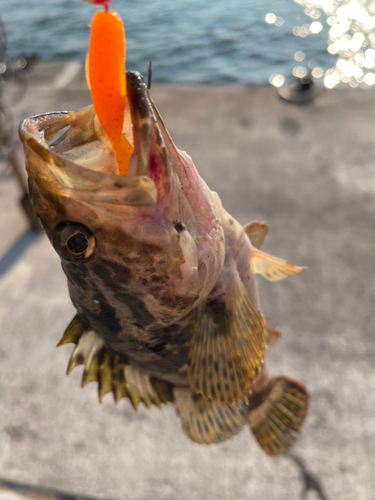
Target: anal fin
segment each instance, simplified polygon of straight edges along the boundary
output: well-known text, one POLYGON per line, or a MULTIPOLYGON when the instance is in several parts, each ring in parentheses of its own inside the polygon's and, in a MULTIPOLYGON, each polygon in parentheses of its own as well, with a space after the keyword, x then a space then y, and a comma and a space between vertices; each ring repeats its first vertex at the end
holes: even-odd
POLYGON ((268 226, 265 222, 261 222, 256 220, 249 223, 242 227, 244 231, 250 240, 251 244, 256 248, 260 248, 266 235, 268 231, 268 226))
POLYGON ((265 343, 266 349, 268 349, 273 346, 276 342, 282 335, 282 333, 280 329, 272 327, 269 323, 267 319, 263 316, 262 318, 263 320, 265 343))
POLYGON ((262 363, 265 348, 264 341, 262 316, 251 300, 240 278, 233 262, 228 264, 220 279, 221 292, 210 298, 198 309, 194 332, 190 345, 188 374, 193 388, 205 397, 213 401, 218 401, 223 404, 229 404, 236 403, 240 400, 247 400, 251 390, 251 384, 258 373, 262 363))
POLYGON ((260 446, 268 455, 272 456, 280 454, 286 451, 294 442, 301 428, 306 416, 308 405, 308 395, 304 386, 291 378, 280 377, 271 381, 272 387, 264 401, 254 408, 249 410, 249 424, 252 431, 260 446))
POLYGON ((277 281, 302 272, 308 268, 295 266, 287 261, 273 256, 261 251, 258 249, 253 249, 250 256, 251 267, 254 274, 261 274, 266 279, 270 281, 277 281))
POLYGON ((192 392, 191 389, 174 388, 174 401, 177 412, 181 420, 183 430, 188 437, 193 441, 200 444, 209 444, 222 442, 227 440, 239 433, 247 422, 247 414, 243 406, 238 407, 223 405, 217 402, 209 401, 200 395, 192 392))

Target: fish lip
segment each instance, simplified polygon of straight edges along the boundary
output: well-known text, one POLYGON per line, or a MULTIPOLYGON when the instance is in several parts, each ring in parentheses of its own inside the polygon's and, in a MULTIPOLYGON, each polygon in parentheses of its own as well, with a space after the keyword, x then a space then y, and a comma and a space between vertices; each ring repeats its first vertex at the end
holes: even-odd
POLYGON ((137 113, 140 118, 150 118, 150 112, 149 91, 144 81, 143 76, 139 72, 135 71, 128 71, 126 74, 128 96, 134 109, 137 113))
POLYGON ((171 185, 174 183, 174 187, 178 189, 175 168, 170 156, 171 153, 177 155, 177 151, 165 127, 162 119, 150 95, 149 89, 140 73, 135 71, 131 71, 126 73, 127 81, 127 94, 133 126, 134 150, 133 154, 137 154, 138 161, 137 164, 136 175, 145 175, 153 181, 158 191, 158 202, 172 191, 171 185))
POLYGON ((134 152, 138 157, 136 175, 145 175, 148 167, 150 157, 151 145, 152 115, 152 106, 150 100, 149 91, 141 74, 135 71, 130 71, 126 73, 127 89, 127 96, 130 107, 133 128, 134 146, 134 152))
POLYGON ((152 110, 147 87, 139 73, 128 72, 128 92, 136 143, 138 150, 138 161, 136 175, 123 176, 88 169, 68 159, 52 148, 51 139, 66 127, 73 129, 73 132, 67 132, 72 142, 71 147, 75 146, 75 141, 81 144, 89 143, 95 136, 94 123, 95 111, 92 105, 74 112, 61 111, 42 114, 25 119, 20 125, 19 132, 21 140, 24 146, 30 187, 38 185, 38 189, 57 196, 62 195, 75 196, 87 202, 129 206, 154 206, 157 202, 157 189, 152 179, 146 175, 150 155, 151 141, 151 116, 152 110))

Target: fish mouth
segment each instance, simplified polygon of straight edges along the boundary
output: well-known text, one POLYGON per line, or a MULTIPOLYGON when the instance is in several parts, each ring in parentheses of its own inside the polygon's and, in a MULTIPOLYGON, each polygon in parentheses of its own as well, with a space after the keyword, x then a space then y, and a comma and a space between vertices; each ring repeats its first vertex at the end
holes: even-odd
POLYGON ((165 173, 169 170, 163 135, 164 127, 161 119, 150 97, 148 89, 141 75, 136 72, 127 72, 127 104, 125 114, 123 133, 135 148, 130 160, 128 174, 124 176, 119 175, 117 163, 109 140, 99 123, 93 105, 74 112, 57 112, 31 117, 22 122, 20 128, 20 136, 25 148, 27 170, 31 188, 35 183, 40 190, 52 192, 58 195, 64 194, 90 202, 130 206, 151 206, 157 203, 160 174, 162 163, 165 173), (156 162, 159 166, 157 175, 153 166, 156 162))

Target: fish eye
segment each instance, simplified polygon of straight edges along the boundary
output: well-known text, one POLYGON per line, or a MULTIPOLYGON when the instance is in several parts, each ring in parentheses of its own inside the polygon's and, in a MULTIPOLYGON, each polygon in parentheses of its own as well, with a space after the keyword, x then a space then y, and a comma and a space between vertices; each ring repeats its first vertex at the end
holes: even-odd
POLYGON ((80 254, 86 251, 88 247, 89 242, 87 237, 84 233, 80 232, 78 232, 71 236, 67 241, 67 246, 68 250, 74 254, 80 254))
POLYGON ((73 261, 86 259, 92 255, 95 249, 96 245, 95 239, 90 230, 86 227, 78 223, 66 222, 56 228, 52 237, 54 246, 60 255, 64 260, 73 260, 73 261))

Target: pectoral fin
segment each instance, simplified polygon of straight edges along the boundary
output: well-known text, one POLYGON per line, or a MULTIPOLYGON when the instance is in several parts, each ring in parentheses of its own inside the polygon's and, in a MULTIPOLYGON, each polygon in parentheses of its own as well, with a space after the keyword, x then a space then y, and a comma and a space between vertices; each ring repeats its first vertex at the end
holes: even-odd
POLYGON ((239 432, 247 422, 247 414, 244 408, 237 408, 233 406, 224 406, 217 402, 212 402, 207 400, 200 395, 192 393, 191 389, 186 389, 174 388, 174 401, 177 412, 181 420, 183 430, 188 437, 193 441, 200 444, 209 444, 222 442, 231 438, 239 432))
POLYGON ((295 266, 285 260, 278 258, 256 249, 251 252, 251 256, 250 260, 252 269, 255 274, 260 274, 269 281, 277 281, 289 276, 297 274, 307 269, 306 267, 301 267, 295 266))
POLYGON ((243 228, 245 232, 250 240, 252 245, 257 248, 260 248, 266 235, 268 231, 268 226, 266 223, 258 221, 252 221, 244 226, 243 228))
POLYGON ((264 341, 262 316, 251 300, 235 268, 235 263, 221 278, 223 291, 214 298, 208 300, 199 308, 189 352, 190 364, 188 372, 191 383, 194 389, 205 397, 223 404, 231 404, 237 402, 241 399, 247 401, 251 388, 251 384, 258 372, 263 359, 264 349, 264 341))

